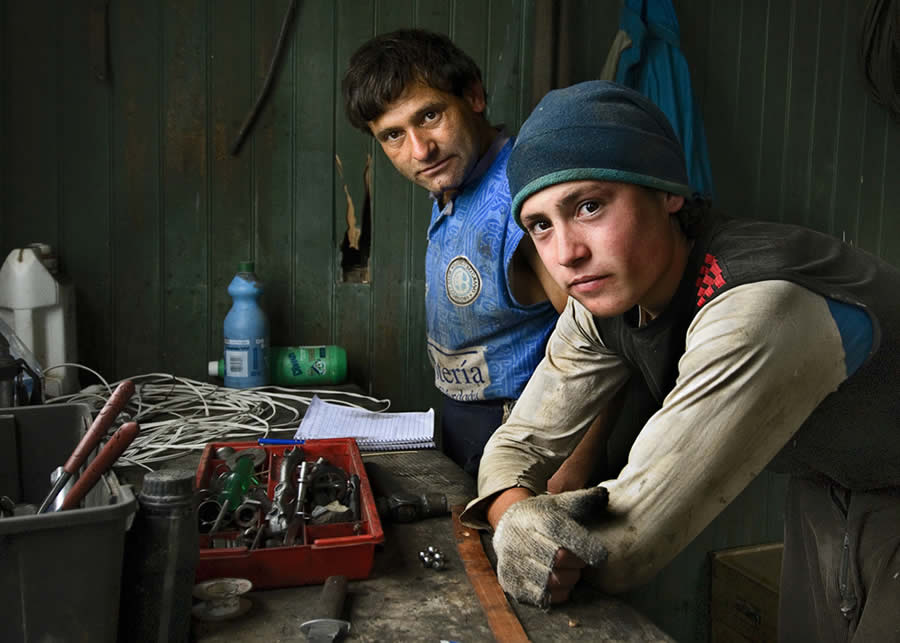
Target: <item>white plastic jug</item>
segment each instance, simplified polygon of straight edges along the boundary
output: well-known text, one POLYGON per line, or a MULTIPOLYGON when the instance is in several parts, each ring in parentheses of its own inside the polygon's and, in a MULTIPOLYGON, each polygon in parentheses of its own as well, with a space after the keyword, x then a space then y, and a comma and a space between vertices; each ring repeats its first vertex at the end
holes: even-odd
MULTIPOLYGON (((48 244, 32 244, 27 247, 12 250, 0 269, 0 318, 11 326, 16 336, 31 350, 43 369, 59 364, 77 362, 75 323, 75 295, 73 286, 57 276, 57 260, 48 244)), ((45 396, 50 397, 73 393, 80 389, 75 367, 63 367, 48 371, 45 375, 45 396)))

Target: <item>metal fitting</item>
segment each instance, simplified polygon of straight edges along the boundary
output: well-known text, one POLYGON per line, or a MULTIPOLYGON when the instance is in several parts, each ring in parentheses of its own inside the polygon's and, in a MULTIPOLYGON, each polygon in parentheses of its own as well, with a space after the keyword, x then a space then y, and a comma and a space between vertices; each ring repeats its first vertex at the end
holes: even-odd
POLYGON ((279 480, 274 489, 272 506, 267 513, 266 519, 269 525, 269 531, 273 536, 283 533, 294 514, 297 497, 297 490, 296 468, 302 460, 304 453, 302 449, 296 446, 284 451, 282 459, 279 465, 279 480))
POLYGON ((215 454, 216 458, 222 460, 227 460, 227 458, 235 452, 233 448, 229 446, 223 446, 216 449, 215 454))
POLYGON ((242 528, 249 528, 257 523, 259 514, 262 509, 262 503, 256 499, 246 498, 242 504, 238 506, 234 513, 234 521, 236 525, 242 528))
POLYGON ((198 506, 197 512, 199 527, 201 533, 206 533, 210 531, 215 523, 221 511, 222 507, 218 501, 211 499, 202 501, 198 506))

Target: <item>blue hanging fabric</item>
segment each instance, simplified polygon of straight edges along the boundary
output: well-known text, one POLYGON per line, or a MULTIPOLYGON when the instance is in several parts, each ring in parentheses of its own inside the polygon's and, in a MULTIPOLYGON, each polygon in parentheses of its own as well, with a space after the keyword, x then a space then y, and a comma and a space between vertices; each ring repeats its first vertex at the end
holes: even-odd
POLYGON ((680 48, 680 29, 675 11, 670 0, 625 0, 620 23, 620 31, 626 34, 632 45, 620 48, 615 81, 640 92, 655 102, 668 117, 684 148, 691 188, 710 200, 713 195, 713 184, 701 112, 694 99, 687 62, 680 48))

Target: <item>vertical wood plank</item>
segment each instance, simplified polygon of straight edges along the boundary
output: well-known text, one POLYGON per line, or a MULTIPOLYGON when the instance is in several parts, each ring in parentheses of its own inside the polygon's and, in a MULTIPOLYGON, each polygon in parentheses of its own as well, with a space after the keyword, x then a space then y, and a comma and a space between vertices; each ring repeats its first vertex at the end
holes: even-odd
POLYGON ((239 261, 253 259, 251 199, 252 144, 245 143, 238 156, 232 156, 230 150, 255 97, 252 90, 252 50, 251 46, 252 14, 250 0, 216 0, 214 9, 209 11, 209 127, 211 142, 209 172, 210 234, 208 267, 209 275, 209 358, 217 359, 223 356, 223 321, 232 303, 226 289, 237 270, 239 261))
MULTIPOLYGON (((781 178, 784 165, 783 148, 785 137, 787 102, 786 98, 790 31, 792 10, 791 3, 769 0, 767 26, 765 33, 766 47, 764 74, 764 102, 762 118, 762 134, 760 138, 759 153, 760 162, 758 167, 759 189, 757 201, 761 205, 754 217, 771 221, 780 219, 782 209, 781 178)), ((726 158, 714 164, 714 176, 729 172, 728 159, 726 158)), ((712 101, 709 109, 715 109, 712 101)), ((707 140, 711 140, 714 136, 708 135, 707 140)))
POLYGON ((880 255, 883 259, 895 266, 900 268, 900 180, 896 180, 900 175, 900 123, 891 123, 884 141, 884 162, 883 175, 881 179, 883 189, 881 206, 882 220, 880 255))
POLYGON ((821 4, 817 51, 817 74, 815 84, 815 108, 810 157, 810 181, 809 198, 806 210, 805 224, 822 232, 833 233, 832 195, 835 182, 837 132, 840 125, 840 114, 843 83, 840 73, 842 58, 849 53, 844 50, 843 29, 847 11, 847 4, 841 0, 827 0, 821 4))
POLYGON ((7 161, 5 168, 6 178, 3 197, 6 204, 6 228, 3 235, 4 252, 0 262, 12 248, 21 247, 33 242, 46 242, 58 249, 58 121, 57 102, 58 77, 57 70, 59 21, 54 18, 54 7, 51 3, 29 2, 6 3, 5 66, 4 80, 7 98, 5 114, 7 124, 4 151, 7 161))
MULTIPOLYGON (((373 369, 372 354, 373 336, 381 330, 372 327, 371 304, 371 289, 368 283, 349 283, 343 281, 340 251, 335 256, 335 273, 337 277, 333 304, 335 341, 346 348, 348 359, 348 371, 350 380, 369 390, 373 369)), ((365 199, 364 170, 369 156, 374 156, 374 144, 371 136, 354 129, 346 118, 336 118, 334 127, 335 153, 343 168, 342 175, 336 172, 333 188, 335 208, 335 241, 340 246, 347 233, 348 195, 354 206, 357 226, 361 225, 365 199)), ((375 7, 373 0, 357 3, 338 3, 335 7, 336 57, 335 77, 333 83, 335 102, 343 111, 343 103, 340 86, 349 58, 356 49, 374 35, 375 7)))
POLYGON ((725 175, 736 177, 730 185, 726 180, 725 189, 739 191, 742 197, 734 203, 740 209, 729 213, 737 216, 756 217, 760 206, 759 197, 759 166, 764 162, 760 157, 760 145, 762 126, 762 106, 764 99, 764 74, 762 62, 766 53, 766 40, 757 35, 765 32, 767 13, 766 3, 752 1, 743 3, 742 28, 742 49, 739 66, 738 95, 731 130, 741 135, 740 148, 731 154, 725 175))
MULTIPOLYGON (((697 107, 706 105, 707 73, 708 48, 710 41, 709 35, 710 7, 711 0, 675 0, 673 4, 678 18, 681 36, 680 40, 681 48, 687 61, 691 76, 691 81, 697 107)), ((762 65, 762 58, 756 61, 758 67, 762 65)), ((755 37, 760 38, 759 34, 764 32, 764 28, 755 37)))
MULTIPOLYGON (((247 143, 252 146, 253 170, 253 202, 256 224, 255 239, 258 275, 265 285, 262 303, 268 316, 272 345, 290 345, 296 343, 292 335, 292 315, 295 308, 293 298, 293 185, 293 125, 295 121, 293 110, 293 50, 297 40, 297 22, 296 15, 286 38, 280 64, 275 70, 269 94, 247 143)), ((291 0, 280 0, 276 2, 254 3, 253 40, 254 101, 263 83, 272 60, 283 20, 291 0)))
POLYGON ((564 26, 565 32, 565 45, 570 47, 566 57, 570 62, 569 80, 572 84, 599 78, 609 50, 619 29, 622 4, 621 0, 577 0, 568 2, 572 9, 563 13, 568 18, 564 26), (593 43, 586 48, 585 43, 593 43))
MULTIPOLYGON (((7 139, 6 130, 8 109, 7 105, 8 97, 7 85, 8 71, 6 64, 8 58, 7 49, 9 41, 7 30, 7 0, 1 0, 0 5, 0 150, 7 150, 7 139)), ((6 221, 6 196, 9 189, 6 166, 7 162, 6 153, 0 153, 0 231, 4 231, 4 238, 7 230, 6 221)), ((0 259, 4 260, 8 250, 8 240, 4 239, 0 244, 0 259)))
MULTIPOLYGON (((367 284, 354 283, 340 283, 337 289, 334 310, 336 343, 346 348, 348 364, 348 380, 359 385, 368 394, 385 397, 371 386, 371 374, 372 364, 370 351, 370 332, 375 325, 374 333, 377 334, 381 331, 371 313, 370 289, 367 284)), ((392 402, 392 410, 400 410, 392 402)))
POLYGON ((295 277, 293 288, 295 294, 291 340, 298 345, 327 344, 334 341, 332 325, 335 282, 341 276, 335 273, 337 241, 334 233, 337 215, 332 187, 335 182, 334 146, 333 133, 336 122, 345 120, 342 103, 336 103, 332 85, 338 76, 335 64, 334 4, 301 2, 298 6, 297 25, 294 48, 294 66, 295 120, 293 126, 295 144, 294 155, 294 198, 293 226, 295 243, 293 252, 295 277))
POLYGON ((559 26, 559 12, 558 3, 553 0, 534 0, 529 13, 531 46, 529 54, 531 58, 531 78, 529 92, 526 97, 529 113, 546 93, 552 89, 557 81, 560 43, 562 35, 559 26))
MULTIPOLYGON (((900 215, 900 201, 896 198, 899 173, 896 153, 897 142, 900 137, 900 122, 892 118, 886 108, 875 101, 865 85, 862 74, 857 63, 849 89, 864 98, 863 122, 858 124, 856 131, 862 142, 861 159, 859 169, 857 212, 857 245, 877 255, 887 258, 890 251, 896 252, 898 236, 890 233, 897 231, 896 221, 900 215)), ((865 7, 853 4, 850 10, 851 17, 848 21, 854 28, 854 36, 865 7)), ((857 62, 859 42, 855 36, 850 49, 853 63, 857 62)), ((899 266, 898 257, 894 253, 894 264, 899 266)))
POLYGON ((765 541, 770 542, 782 541, 784 537, 784 521, 788 476, 784 474, 777 474, 769 472, 764 472, 767 487, 766 494, 766 510, 765 541))
POLYGON ((113 335, 115 344, 114 371, 116 376, 124 377, 159 368, 159 351, 163 339, 160 326, 163 313, 160 286, 160 162, 161 130, 160 44, 161 40, 160 7, 157 3, 112 3, 110 7, 112 79, 114 83, 112 137, 112 229, 114 313, 113 335))
POLYGON ((864 137, 860 133, 865 131, 867 98, 860 79, 856 57, 857 43, 857 29, 862 7, 848 8, 843 24, 842 59, 840 69, 843 90, 841 96, 839 129, 836 133, 837 143, 836 156, 837 162, 833 195, 833 234, 854 245, 859 245, 858 212, 861 187, 864 180, 861 171, 864 149, 864 137))
MULTIPOLYGON (((451 22, 448 34, 455 44, 469 55, 476 63, 481 71, 484 85, 487 93, 487 115, 490 122, 497 125, 501 124, 506 117, 496 104, 497 94, 491 70, 489 47, 490 19, 490 2, 468 2, 464 0, 456 0, 452 6, 451 22)), ((515 128, 514 123, 506 123, 509 128, 515 128)))
MULTIPOLYGON (((113 335, 111 275, 110 164, 110 106, 112 90, 111 82, 98 79, 89 64, 92 48, 101 45, 90 41, 91 33, 88 25, 91 3, 86 0, 61 5, 60 72, 60 107, 61 121, 59 147, 60 187, 59 207, 62 269, 75 286, 78 361, 106 376, 113 375, 113 335)), ((83 382, 94 380, 85 373, 80 373, 83 382)))
MULTIPOLYGON (((885 145, 888 138, 889 114, 872 99, 870 95, 866 93, 866 118, 863 133, 863 154, 860 169, 860 189, 857 210, 857 242, 860 247, 876 255, 881 255, 884 240, 882 207, 886 176, 884 163, 886 154, 885 145)), ((895 203, 894 212, 895 217, 900 210, 895 203)), ((894 175, 893 182, 899 181, 900 177, 894 175)))
POLYGON ((451 15, 454 9, 455 2, 452 0, 416 0, 413 19, 415 27, 424 29, 449 35, 451 20, 451 15))
POLYGON ((535 35, 536 31, 535 20, 535 0, 522 0, 520 5, 521 17, 521 27, 518 35, 520 44, 519 49, 519 66, 522 71, 519 80, 518 102, 517 109, 519 116, 518 122, 523 123, 530 114, 533 108, 532 97, 534 92, 533 85, 535 78, 534 67, 535 35))
POLYGON ((488 59, 486 65, 486 82, 493 90, 491 120, 498 123, 505 123, 511 131, 518 131, 522 121, 519 96, 522 80, 521 32, 522 28, 521 0, 494 0, 489 4, 488 59))
POLYGON ((802 225, 807 224, 808 200, 810 184, 810 157, 812 145, 812 128, 818 107, 815 81, 817 73, 817 46, 821 6, 818 0, 795 0, 795 13, 791 38, 787 120, 784 148, 784 168, 782 178, 782 190, 783 196, 781 221, 802 225))
POLYGON ((710 10, 708 56, 706 85, 716 91, 707 91, 703 105, 703 113, 711 165, 714 169, 716 199, 718 204, 728 212, 737 210, 744 197, 744 186, 733 171, 716 172, 715 167, 730 166, 736 154, 744 152, 739 141, 739 134, 734 128, 735 115, 738 107, 739 77, 743 41, 741 32, 742 6, 737 2, 712 3, 710 10))
POLYGON ((163 309, 161 355, 161 367, 167 372, 176 373, 197 379, 205 379, 209 330, 208 232, 207 89, 207 0, 167 0, 163 5, 163 160, 162 171, 163 247, 163 309))

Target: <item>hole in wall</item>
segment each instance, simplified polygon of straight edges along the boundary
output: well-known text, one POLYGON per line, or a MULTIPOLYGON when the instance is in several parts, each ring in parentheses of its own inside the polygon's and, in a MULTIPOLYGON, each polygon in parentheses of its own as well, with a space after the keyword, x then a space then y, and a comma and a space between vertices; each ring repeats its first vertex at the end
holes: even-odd
POLYGON ((367 154, 365 166, 363 172, 364 196, 358 216, 347 182, 344 178, 343 166, 339 155, 334 155, 339 175, 343 183, 343 189, 346 199, 346 220, 347 228, 341 244, 341 256, 342 282, 349 283, 370 283, 369 262, 371 243, 371 154, 367 154))

